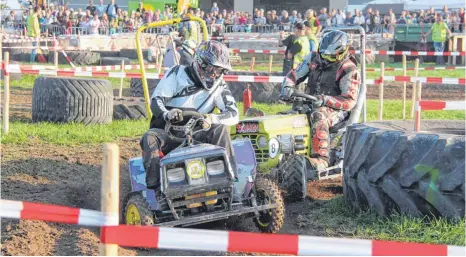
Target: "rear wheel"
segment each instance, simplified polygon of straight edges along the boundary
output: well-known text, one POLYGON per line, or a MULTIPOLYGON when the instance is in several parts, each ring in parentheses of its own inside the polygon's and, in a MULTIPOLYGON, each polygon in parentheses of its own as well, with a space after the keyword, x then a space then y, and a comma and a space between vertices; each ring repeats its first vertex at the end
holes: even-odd
POLYGON ((277 184, 270 180, 266 178, 262 177, 257 177, 255 182, 256 196, 257 203, 259 206, 269 204, 278 204, 277 208, 273 209, 264 210, 259 212, 260 216, 254 219, 255 223, 260 231, 267 233, 278 233, 284 224, 285 212, 284 202, 282 198, 280 190, 277 184))

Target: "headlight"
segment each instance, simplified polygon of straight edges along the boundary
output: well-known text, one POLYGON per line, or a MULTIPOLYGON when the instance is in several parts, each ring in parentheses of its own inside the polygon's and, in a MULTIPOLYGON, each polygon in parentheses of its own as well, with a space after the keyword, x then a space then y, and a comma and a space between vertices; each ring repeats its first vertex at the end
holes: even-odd
POLYGON ((260 136, 257 141, 258 147, 261 148, 266 148, 267 146, 267 140, 265 136, 260 136))
POLYGON ((167 177, 169 182, 172 183, 177 183, 182 181, 185 180, 185 173, 183 168, 173 168, 175 169, 171 169, 167 170, 167 177))
POLYGON ((244 137, 240 136, 234 136, 233 139, 234 140, 242 139, 244 137))
POLYGON ((223 174, 225 171, 225 166, 223 161, 222 160, 218 160, 216 161, 215 161, 207 163, 207 172, 209 176, 213 176, 223 174))
POLYGON ((204 162, 201 160, 199 160, 195 159, 197 160, 192 160, 188 162, 187 161, 186 169, 188 176, 192 179, 198 179, 203 177, 206 170, 206 168, 204 162))

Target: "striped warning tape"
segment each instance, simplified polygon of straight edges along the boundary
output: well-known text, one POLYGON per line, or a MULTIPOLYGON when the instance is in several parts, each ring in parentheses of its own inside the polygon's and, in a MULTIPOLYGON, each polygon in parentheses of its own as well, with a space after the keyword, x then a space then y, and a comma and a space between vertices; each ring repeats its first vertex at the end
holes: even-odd
POLYGON ((466 110, 466 102, 464 101, 435 101, 421 100, 416 102, 415 111, 416 111, 415 116, 414 130, 417 132, 420 132, 421 122, 421 111, 424 110, 466 110))
POLYGON ((68 207, 48 204, 6 200, 0 199, 0 217, 6 218, 27 219, 41 220, 44 221, 93 226, 109 226, 118 225, 118 215, 107 215, 99 211, 68 207))
POLYGON ((101 243, 132 247, 142 247, 187 250, 193 250, 229 252, 305 255, 330 255, 391 256, 415 256, 426 255, 449 256, 464 256, 466 248, 457 246, 368 240, 339 238, 330 238, 298 235, 276 234, 265 234, 244 232, 217 231, 197 229, 173 228, 150 226, 136 226, 118 225, 118 215, 106 215, 98 211, 75 208, 46 204, 4 200, 0 200, 0 217, 6 218, 27 219, 90 226, 102 226, 101 243))
MULTIPOLYGON (((69 71, 72 70, 95 71, 99 71, 104 70, 108 71, 115 70, 119 70, 121 69, 120 65, 113 65, 109 66, 92 66, 72 68, 62 68, 58 70, 65 70, 69 71)), ((10 64, 10 69, 20 70, 22 69, 29 70, 55 69, 55 66, 37 65, 27 65, 10 64)), ((450 66, 440 67, 433 66, 429 67, 418 68, 420 70, 447 70, 466 69, 466 66, 450 66)), ((138 69, 141 67, 138 65, 125 65, 125 69, 138 69)), ((385 68, 385 71, 403 71, 403 68, 385 68)), ((378 68, 366 68, 366 71, 370 72, 377 71, 381 70, 378 68)), ((145 65, 145 67, 149 69, 158 67, 154 65, 145 65)), ((406 70, 415 70, 411 67, 406 70)), ((166 70, 169 68, 163 68, 166 70)))
POLYGON ((225 36, 223 37, 210 37, 210 39, 215 40, 279 40, 279 38, 275 37, 253 37, 255 36, 247 37, 229 37, 225 36))
MULTIPOLYGON (((76 69, 58 70, 42 70, 22 69, 15 66, 8 65, 7 72, 13 73, 34 74, 41 75, 60 76, 93 77, 102 77, 125 78, 141 78, 141 73, 112 72, 108 72, 96 70, 80 70, 76 69)), ((454 85, 466 85, 466 79, 462 78, 452 78, 430 77, 420 77, 398 76, 384 76, 382 81, 411 82, 419 81, 423 83, 456 84, 454 85)), ((259 76, 237 75, 225 75, 224 80, 228 82, 251 82, 274 83, 282 83, 284 76, 259 76)), ((156 79, 163 77, 163 74, 151 73, 146 73, 147 78, 156 79)), ((366 84, 379 84, 382 78, 375 80, 366 80, 366 84)))
POLYGON ((465 110, 466 108, 466 102, 464 101, 436 101, 420 100, 422 101, 418 101, 418 106, 423 110, 465 110))
MULTIPOLYGON (((425 52, 417 51, 385 51, 368 50, 364 51, 368 54, 383 55, 396 55, 419 56, 466 56, 466 52, 429 52, 423 51, 425 52)), ((233 53, 252 53, 275 54, 284 54, 286 50, 265 50, 243 49, 229 49, 233 53)), ((359 50, 351 50, 350 52, 354 54, 359 54, 362 52, 359 50)))
MULTIPOLYGON (((449 70, 466 69, 466 66, 443 66, 445 67, 429 66, 431 67, 426 67, 418 68, 418 70, 449 70)), ((403 71, 403 68, 384 68, 385 71, 403 71)), ((382 71, 381 70, 380 68, 366 68, 366 72, 378 71, 382 71)), ((415 68, 413 67, 408 67, 410 68, 406 68, 406 70, 415 70, 415 68)))

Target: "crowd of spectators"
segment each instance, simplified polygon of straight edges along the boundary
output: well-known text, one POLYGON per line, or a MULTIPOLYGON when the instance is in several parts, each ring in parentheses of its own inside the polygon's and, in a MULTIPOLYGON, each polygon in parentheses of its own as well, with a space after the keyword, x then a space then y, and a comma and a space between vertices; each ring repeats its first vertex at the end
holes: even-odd
MULTIPOLYGON (((403 11, 398 16, 390 9, 385 15, 369 7, 363 12, 355 9, 353 13, 344 11, 340 9, 333 9, 329 11, 324 7, 318 11, 309 9, 302 13, 294 10, 290 13, 285 10, 280 12, 255 8, 253 13, 222 10, 214 2, 212 8, 206 12, 199 9, 193 10, 193 14, 204 19, 211 33, 234 32, 257 32, 292 31, 294 24, 309 20, 316 29, 316 33, 327 27, 332 27, 356 25, 360 25, 364 27, 367 33, 393 33, 396 24, 411 24, 434 23, 436 14, 441 13, 444 21, 452 32, 464 32, 465 16, 464 9, 450 11, 447 6, 439 12, 432 8, 415 12, 403 11)), ((86 10, 69 8, 55 5, 44 6, 38 16, 42 33, 47 29, 56 33, 58 29, 63 34, 77 34, 77 30, 84 34, 111 34, 121 32, 131 32, 143 24, 149 22, 167 20, 174 17, 174 11, 169 5, 163 10, 144 10, 142 1, 138 9, 129 12, 118 7, 113 0, 106 3, 102 0, 96 5, 90 0, 86 10)), ((21 23, 26 21, 28 13, 32 11, 32 5, 30 9, 23 12, 22 16, 18 17, 12 10, 5 20, 6 24, 21 23)))

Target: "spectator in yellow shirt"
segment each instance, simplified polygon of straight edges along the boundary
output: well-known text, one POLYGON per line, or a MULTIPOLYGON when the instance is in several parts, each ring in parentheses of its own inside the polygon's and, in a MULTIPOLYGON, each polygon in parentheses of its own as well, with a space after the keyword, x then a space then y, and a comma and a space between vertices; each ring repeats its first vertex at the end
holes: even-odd
MULTIPOLYGON (((446 23, 443 22, 443 18, 440 14, 436 14, 436 21, 432 26, 430 30, 424 35, 424 38, 427 38, 428 35, 432 34, 432 39, 434 48, 436 52, 443 52, 445 47, 445 42, 447 39, 447 34, 448 32, 448 37, 451 37, 451 32, 446 23)), ((444 60, 443 56, 437 56, 437 59, 436 64, 444 64, 444 60)))
MULTIPOLYGON (((34 9, 33 13, 30 14, 27 18, 27 26, 28 36, 37 39, 40 37, 40 27, 38 15, 41 11, 41 8, 37 5, 34 9)), ((31 63, 35 61, 36 55, 36 50, 34 47, 31 52, 30 61, 31 63)), ((33 41, 32 44, 33 47, 37 46, 37 41, 33 41)))

